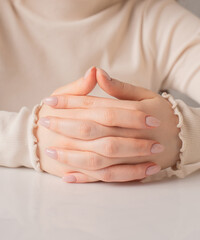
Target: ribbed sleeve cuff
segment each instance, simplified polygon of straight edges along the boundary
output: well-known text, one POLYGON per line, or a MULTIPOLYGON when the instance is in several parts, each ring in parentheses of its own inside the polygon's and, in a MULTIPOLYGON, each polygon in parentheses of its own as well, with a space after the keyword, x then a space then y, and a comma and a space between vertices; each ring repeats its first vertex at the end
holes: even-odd
POLYGON ((161 180, 163 178, 167 177, 176 176, 179 178, 183 178, 188 175, 197 170, 200 169, 200 108, 196 108, 190 107, 181 100, 179 99, 174 99, 172 95, 165 92, 163 92, 161 96, 167 99, 171 104, 175 114, 178 116, 179 121, 176 127, 180 128, 179 134, 179 138, 180 138, 182 142, 182 146, 180 150, 179 159, 174 167, 170 167, 163 169, 155 175, 149 176, 139 182, 143 183, 161 180))
POLYGON ((35 128, 37 128, 38 115, 39 111, 41 108, 43 104, 43 101, 41 101, 40 104, 35 105, 33 109, 30 117, 29 128, 28 136, 29 146, 30 160, 33 167, 37 172, 43 172, 43 171, 40 166, 40 161, 37 155, 37 144, 38 142, 36 136, 35 137, 34 132, 35 128))

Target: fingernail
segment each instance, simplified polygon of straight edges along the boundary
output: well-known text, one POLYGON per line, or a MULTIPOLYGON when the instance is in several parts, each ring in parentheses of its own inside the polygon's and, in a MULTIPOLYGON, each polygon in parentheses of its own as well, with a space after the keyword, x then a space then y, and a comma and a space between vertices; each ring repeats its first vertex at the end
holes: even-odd
POLYGON ((89 68, 86 72, 84 76, 84 79, 86 79, 89 75, 92 68, 94 68, 94 66, 93 66, 89 68))
POLYGON ((51 158, 56 159, 58 158, 57 151, 53 149, 47 148, 45 150, 47 155, 51 158))
POLYGON ((151 150, 152 153, 158 153, 163 151, 164 150, 164 146, 160 144, 153 144, 151 150))
POLYGON ((53 106, 57 105, 58 101, 57 97, 53 96, 51 97, 45 98, 43 101, 44 103, 48 105, 53 106))
POLYGON ((106 72, 102 69, 98 68, 98 69, 105 78, 110 81, 112 80, 110 76, 109 76, 107 72, 106 72))
POLYGON ((73 175, 68 175, 63 177, 62 176, 63 181, 73 183, 71 182, 76 182, 77 180, 75 176, 73 175))
POLYGON ((40 118, 38 122, 39 124, 43 126, 48 128, 50 125, 50 120, 47 118, 40 118))
POLYGON ((160 171, 161 169, 162 168, 158 165, 156 165, 148 167, 146 171, 146 175, 152 175, 160 171))
POLYGON ((160 126, 160 120, 159 120, 156 118, 151 116, 147 116, 146 119, 146 124, 149 126, 157 127, 160 126))

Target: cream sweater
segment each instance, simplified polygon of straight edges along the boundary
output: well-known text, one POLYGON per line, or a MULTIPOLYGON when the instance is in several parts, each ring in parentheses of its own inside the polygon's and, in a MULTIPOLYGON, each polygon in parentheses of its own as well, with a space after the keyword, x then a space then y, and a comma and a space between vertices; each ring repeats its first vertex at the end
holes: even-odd
MULTIPOLYGON (((56 0, 0 0, 0 92, 0 166, 17 167, 24 166, 41 171, 39 160, 36 155, 37 140, 33 133, 33 129, 36 125, 36 114, 42 105, 41 100, 51 94, 55 89, 81 77, 90 66, 94 65, 103 68, 113 77, 129 83, 147 88, 157 93, 162 90, 171 88, 180 91, 200 103, 200 19, 173 0, 56 0)), ((183 145, 180 151, 180 159, 177 163, 177 169, 167 168, 152 176, 145 178, 142 182, 158 180, 175 175, 179 178, 183 178, 200 168, 200 108, 192 108, 179 99, 175 99, 169 94, 163 93, 162 96, 168 99, 172 104, 175 113, 179 118, 178 126, 181 130, 179 135, 183 145)), ((105 97, 111 97, 97 86, 90 94, 105 97)))

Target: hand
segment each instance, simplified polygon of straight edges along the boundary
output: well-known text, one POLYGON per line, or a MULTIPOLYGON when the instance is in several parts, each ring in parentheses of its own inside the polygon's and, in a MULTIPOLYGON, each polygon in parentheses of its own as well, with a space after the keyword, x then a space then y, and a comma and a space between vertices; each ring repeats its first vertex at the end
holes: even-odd
MULTIPOLYGON (((51 98, 54 102, 54 108, 79 108, 77 109, 66 110, 65 119, 60 118, 48 117, 50 129, 65 136, 85 140, 87 141, 79 141, 78 146, 72 146, 80 151, 72 152, 75 154, 69 154, 70 151, 59 146, 49 149, 50 153, 54 153, 53 158, 57 158, 60 162, 77 167, 82 170, 90 170, 88 175, 79 172, 72 174, 77 178, 77 182, 88 182, 91 177, 102 180, 102 172, 104 181, 128 181, 136 179, 141 179, 145 177, 145 171, 150 160, 158 164, 163 168, 174 165, 177 160, 181 142, 178 136, 178 130, 176 126, 178 120, 176 115, 174 115, 170 103, 159 95, 149 90, 120 82, 114 79, 108 81, 109 77, 103 70, 97 70, 97 81, 101 88, 109 94, 120 99, 128 99, 128 101, 122 100, 109 99, 86 96, 73 96, 68 95, 58 96, 51 98), (149 115, 156 116, 161 120, 161 126, 156 128, 148 127, 145 122, 145 118, 149 115), (166 150, 162 152, 163 148, 157 149, 163 153, 152 154, 150 150, 153 144, 163 142, 166 150), (83 154, 85 150, 93 155, 83 154), (139 170, 140 174, 136 173, 135 169, 139 170), (166 119, 171 120, 170 124, 166 119), (81 131, 74 131, 79 128, 81 131), (166 154, 171 149, 170 154, 166 154), (73 132, 69 131, 73 128, 73 132), (155 139, 153 140, 145 140, 147 139, 155 139)), ((66 92, 63 89, 62 93, 66 92)))
MULTIPOLYGON (((64 143, 67 139, 67 138, 48 130, 37 123, 37 127, 34 132, 36 137, 38 141, 37 148, 37 154, 40 160, 41 169, 46 172, 57 176, 61 177, 68 172, 75 171, 79 168, 72 167, 62 163, 54 160, 55 159, 50 158, 46 155, 45 150, 49 145, 56 145, 60 143, 64 143)), ((93 68, 89 70, 89 74, 86 74, 85 78, 81 78, 71 83, 64 87, 65 89, 65 93, 84 95, 88 94, 96 85, 96 70, 97 69, 93 68)), ((65 110, 61 111, 61 110, 54 109, 48 106, 43 104, 38 114, 39 119, 47 115, 63 117, 65 116, 65 110)), ((62 89, 58 88, 55 92, 62 93, 62 89)), ((94 177, 90 179, 95 180, 94 177)))

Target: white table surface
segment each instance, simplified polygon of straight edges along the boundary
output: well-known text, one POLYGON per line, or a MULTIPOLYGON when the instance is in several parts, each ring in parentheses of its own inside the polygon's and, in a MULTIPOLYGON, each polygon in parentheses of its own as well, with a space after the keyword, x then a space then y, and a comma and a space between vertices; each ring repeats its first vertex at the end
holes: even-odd
POLYGON ((184 179, 178 179, 175 177, 158 182, 142 184, 138 182, 126 183, 105 183, 101 182, 86 184, 71 184, 62 182, 60 178, 44 173, 38 173, 31 169, 21 168, 14 169, 0 167, 0 187, 1 191, 0 200, 0 240, 33 240, 43 239, 92 240, 144 240, 148 239, 157 240, 200 240, 200 172, 196 172, 184 179))

